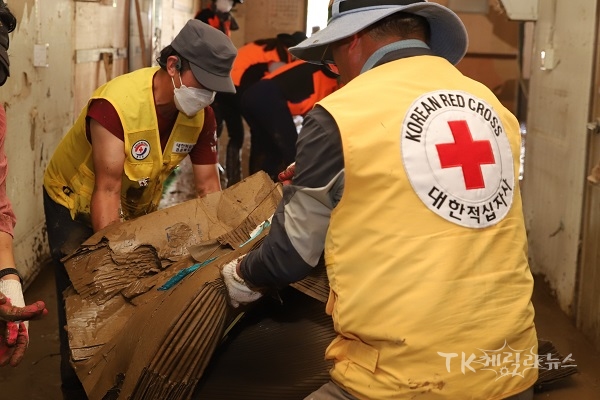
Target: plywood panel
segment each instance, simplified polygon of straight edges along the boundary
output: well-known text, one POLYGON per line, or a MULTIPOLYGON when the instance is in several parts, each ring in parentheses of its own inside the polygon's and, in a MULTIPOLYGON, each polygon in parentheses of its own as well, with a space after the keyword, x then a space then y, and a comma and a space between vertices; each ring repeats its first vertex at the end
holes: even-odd
POLYGON ((305 30, 306 8, 306 0, 253 0, 244 3, 246 15, 253 17, 245 20, 245 43, 262 38, 274 37, 279 33, 291 33, 305 30))
MULTIPOLYGON (((583 230, 581 246, 581 261, 578 279, 579 284, 576 321, 579 329, 590 339, 597 349, 600 349, 600 184, 597 170, 600 166, 600 126, 596 126, 595 129, 588 130, 589 144, 587 155, 588 162, 586 168, 588 178, 585 184, 585 203, 583 213, 583 230)), ((589 121, 600 121, 600 54, 597 55, 592 95, 592 114, 589 121)), ((595 36, 597 41, 599 36, 595 36)))
MULTIPOLYGON (((596 348, 600 350, 600 184, 587 183, 586 206, 584 210, 584 228, 582 246, 582 254, 578 303, 577 316, 576 320, 578 328, 592 341, 596 348)), ((596 136, 593 140, 594 144, 591 149, 595 153, 593 159, 600 161, 600 137, 596 136)))
POLYGON ((594 53, 597 45, 592 39, 596 34, 596 0, 583 0, 576 2, 540 2, 539 18, 536 22, 529 99, 528 128, 526 147, 525 175, 522 183, 525 215, 528 232, 531 265, 534 272, 544 275, 555 293, 561 309, 571 316, 575 315, 575 295, 580 244, 584 183, 587 174, 586 167, 587 125, 589 115, 594 53), (559 63, 552 70, 540 70, 540 59, 535 55, 545 48, 555 48, 559 63))
MULTIPOLYGON (((81 110, 87 103, 92 92, 98 87, 107 82, 107 74, 103 62, 99 60, 95 62, 80 63, 75 65, 75 77, 82 77, 75 84, 73 107, 75 113, 74 118, 78 117, 81 110)), ((123 74, 127 69, 127 59, 119 59, 113 61, 111 76, 113 77, 123 74)))
POLYGON ((116 2, 116 7, 109 5, 105 5, 99 2, 89 2, 75 1, 75 31, 74 40, 75 50, 89 48, 93 45, 97 47, 127 47, 128 38, 125 34, 128 28, 127 22, 124 18, 128 15, 126 6, 130 2, 122 0, 116 2))
MULTIPOLYGON (((75 2, 75 55, 78 51, 100 49, 122 49, 128 47, 129 21, 129 1, 117 1, 115 6, 94 2, 75 2), (101 31, 105 34, 97 34, 101 31)), ((115 77, 128 71, 127 64, 121 59, 114 59, 108 73, 103 62, 98 54, 98 59, 75 64, 74 98, 73 105, 74 118, 76 118, 94 90, 107 81, 107 77, 115 77)))
POLYGON ((501 58, 496 55, 476 54, 468 54, 458 65, 458 69, 464 74, 484 84, 493 91, 505 107, 515 114, 517 106, 517 93, 519 74, 518 63, 516 57, 511 57, 501 58))

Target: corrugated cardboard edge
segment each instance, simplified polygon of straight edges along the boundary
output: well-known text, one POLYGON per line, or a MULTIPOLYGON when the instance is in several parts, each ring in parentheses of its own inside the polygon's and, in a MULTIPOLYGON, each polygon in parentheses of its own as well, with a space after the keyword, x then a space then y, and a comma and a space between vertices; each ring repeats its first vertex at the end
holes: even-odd
MULTIPOLYGON (((280 186, 274 184, 266 174, 259 173, 222 192, 174 206, 134 220, 110 226, 96 234, 65 260, 67 271, 80 288, 101 284, 101 279, 95 274, 98 270, 94 262, 112 263, 116 259, 127 262, 127 257, 142 246, 150 246, 156 250, 158 266, 167 262, 168 266, 150 278, 163 283, 181 269, 194 263, 187 249, 206 241, 214 240, 248 224, 248 220, 263 221, 271 216, 281 198, 280 186), (95 257, 104 252, 113 256, 95 257), (190 236, 181 235, 182 230, 190 236)), ((250 244, 221 255, 215 263, 198 271, 167 292, 159 292, 153 289, 119 305, 110 327, 103 326, 103 321, 97 319, 100 305, 110 304, 111 299, 102 298, 103 304, 93 297, 99 291, 90 290, 85 300, 76 292, 67 293, 66 300, 71 343, 76 345, 79 357, 91 357, 73 364, 91 399, 101 398, 116 385, 121 386, 117 391, 125 399, 138 388, 138 381, 148 360, 143 355, 156 352, 179 315, 199 294, 195 291, 204 284, 219 280, 219 267, 226 262, 249 251, 254 245, 250 244), (102 329, 106 331, 100 344, 95 334, 102 329), (93 325, 89 323, 91 317, 96 318, 93 325)), ((215 332, 205 334, 218 336, 231 316, 216 312, 209 323, 218 328, 215 332)), ((124 281, 138 282, 139 276, 127 276, 128 269, 123 267, 124 281)), ((214 307, 227 303, 224 291, 214 307)), ((206 357, 215 349, 208 348, 206 357)), ((119 291, 114 298, 122 298, 119 291)))

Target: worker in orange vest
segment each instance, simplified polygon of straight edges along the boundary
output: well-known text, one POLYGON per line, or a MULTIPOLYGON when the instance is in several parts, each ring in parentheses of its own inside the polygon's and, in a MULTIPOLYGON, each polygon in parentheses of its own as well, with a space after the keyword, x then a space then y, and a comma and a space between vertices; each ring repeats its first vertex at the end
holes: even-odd
POLYGON ((195 18, 210 25, 215 28, 220 30, 228 36, 231 36, 231 32, 240 29, 235 19, 230 12, 234 5, 238 3, 243 3, 243 0, 212 0, 212 4, 208 7, 199 11, 196 15, 195 18))
POLYGON ((222 120, 227 124, 228 138, 225 167, 228 187, 240 181, 242 176, 241 171, 241 153, 244 137, 244 128, 242 118, 241 99, 245 90, 257 82, 275 68, 290 62, 292 58, 287 49, 299 43, 307 37, 303 32, 294 32, 293 34, 281 33, 273 38, 260 39, 246 44, 238 49, 238 53, 231 71, 231 76, 236 88, 236 93, 219 93, 216 98, 215 111, 217 119, 217 133, 219 137, 222 130, 222 120))
POLYGON ((339 87, 337 77, 320 65, 308 63, 302 60, 296 60, 277 69, 250 87, 243 93, 241 105, 243 117, 247 122, 251 131, 251 142, 249 172, 252 174, 262 170, 268 173, 274 181, 278 181, 277 174, 294 161, 298 131, 293 116, 303 116, 313 108, 314 104, 332 93, 339 87))

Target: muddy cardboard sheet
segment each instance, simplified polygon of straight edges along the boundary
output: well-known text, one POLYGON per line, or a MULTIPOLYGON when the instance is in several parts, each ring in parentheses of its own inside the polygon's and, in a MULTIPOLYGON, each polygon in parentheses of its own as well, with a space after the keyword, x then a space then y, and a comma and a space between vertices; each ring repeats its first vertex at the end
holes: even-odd
POLYGON ((223 191, 173 206, 133 220, 112 225, 94 235, 64 261, 73 285, 66 293, 68 331, 73 363, 90 399, 188 399, 225 331, 240 311, 228 307, 225 288, 219 273, 222 265, 247 252, 261 241, 268 229, 250 240, 252 230, 272 215, 281 197, 281 187, 273 183, 265 173, 258 173, 223 191))

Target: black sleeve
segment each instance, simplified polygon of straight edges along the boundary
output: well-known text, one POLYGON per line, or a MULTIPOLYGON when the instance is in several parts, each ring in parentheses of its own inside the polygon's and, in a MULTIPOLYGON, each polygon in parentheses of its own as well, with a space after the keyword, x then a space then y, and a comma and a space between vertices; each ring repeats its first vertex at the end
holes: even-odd
POLYGON ((215 14, 210 10, 211 9, 206 8, 204 9, 203 9, 196 14, 195 19, 197 19, 203 22, 208 24, 209 19, 215 14))

